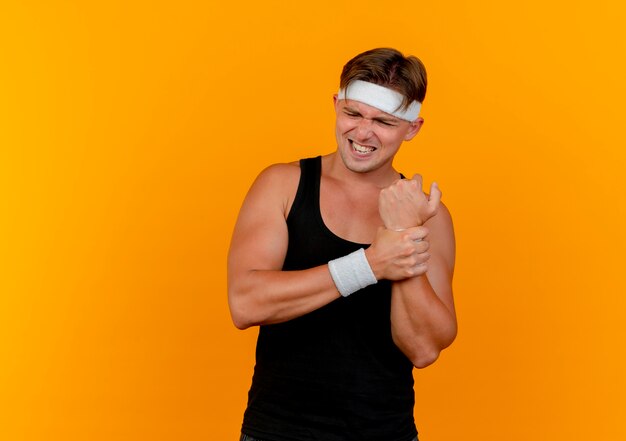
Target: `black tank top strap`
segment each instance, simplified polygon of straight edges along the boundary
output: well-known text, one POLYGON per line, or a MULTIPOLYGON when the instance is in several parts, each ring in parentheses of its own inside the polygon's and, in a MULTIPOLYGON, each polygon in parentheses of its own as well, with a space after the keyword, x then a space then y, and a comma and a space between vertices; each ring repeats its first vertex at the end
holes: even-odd
POLYGON ((288 223, 294 213, 298 213, 304 204, 316 203, 314 201, 319 200, 319 194, 320 182, 319 178, 321 174, 321 156, 303 159, 299 161, 301 173, 298 187, 295 198, 287 218, 288 223))

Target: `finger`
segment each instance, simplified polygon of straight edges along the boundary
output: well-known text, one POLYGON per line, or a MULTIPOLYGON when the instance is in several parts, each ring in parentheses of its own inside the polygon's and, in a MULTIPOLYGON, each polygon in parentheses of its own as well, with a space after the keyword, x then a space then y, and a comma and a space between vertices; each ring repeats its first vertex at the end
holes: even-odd
POLYGON ((416 247, 415 248, 417 253, 421 254, 426 253, 429 249, 430 248, 429 241, 425 240, 420 240, 420 241, 416 243, 416 247))
POLYGON ((386 202, 388 198, 389 189, 387 188, 383 188, 379 193, 379 205, 386 202))
POLYGON ((380 198, 383 199, 390 200, 399 199, 398 189, 398 185, 399 184, 395 183, 381 190, 380 194, 380 198))
POLYGON ((399 198, 393 188, 389 187, 382 190, 379 194, 379 208, 386 207, 393 207, 397 202, 399 198))
POLYGON ((417 182, 419 188, 422 189, 423 181, 422 176, 419 174, 414 174, 412 180, 417 182))
POLYGON ((425 263, 421 263, 411 268, 410 273, 411 277, 414 277, 422 275, 426 273, 428 269, 428 265, 425 263))
POLYGON ((438 186, 439 185, 435 182, 431 183, 429 199, 428 204, 430 209, 434 211, 438 208, 441 199, 442 193, 438 186))
POLYGON ((428 234, 429 230, 425 227, 423 226, 419 226, 417 227, 413 227, 406 230, 406 232, 410 240, 416 241, 424 239, 428 234))

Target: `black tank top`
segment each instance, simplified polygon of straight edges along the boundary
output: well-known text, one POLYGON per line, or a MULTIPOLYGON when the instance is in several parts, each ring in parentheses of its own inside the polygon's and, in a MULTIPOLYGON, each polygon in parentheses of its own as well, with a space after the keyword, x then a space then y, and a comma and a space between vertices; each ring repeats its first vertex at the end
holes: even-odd
MULTIPOLYGON (((283 323, 261 326, 257 343, 255 370, 242 429, 247 435, 267 441, 410 441, 417 435, 413 415, 414 398, 412 364, 393 343, 390 326, 391 283, 384 280, 344 298, 340 298, 308 314, 283 323)), ((330 260, 343 256, 368 245, 350 242, 333 234, 323 222, 319 206, 319 195, 321 172, 321 157, 300 160, 301 176, 295 199, 287 219, 289 243, 283 271, 300 270, 325 264, 330 260)))

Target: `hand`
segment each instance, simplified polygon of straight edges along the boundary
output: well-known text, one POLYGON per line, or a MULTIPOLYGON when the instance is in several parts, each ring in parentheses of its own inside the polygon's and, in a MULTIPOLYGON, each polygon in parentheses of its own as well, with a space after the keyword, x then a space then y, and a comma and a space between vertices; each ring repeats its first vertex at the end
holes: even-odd
POLYGON ((432 183, 429 197, 422 190, 422 176, 416 173, 411 180, 401 179, 381 191, 379 197, 379 212, 384 224, 388 229, 397 230, 423 225, 429 219, 434 216, 437 212, 441 197, 441 192, 435 182, 432 183))
POLYGON ((365 252, 369 263, 377 280, 385 279, 395 281, 417 276, 424 274, 427 270, 427 262, 430 257, 428 253, 429 244, 426 238, 429 230, 425 227, 415 227, 399 232, 380 227, 372 244, 365 252))

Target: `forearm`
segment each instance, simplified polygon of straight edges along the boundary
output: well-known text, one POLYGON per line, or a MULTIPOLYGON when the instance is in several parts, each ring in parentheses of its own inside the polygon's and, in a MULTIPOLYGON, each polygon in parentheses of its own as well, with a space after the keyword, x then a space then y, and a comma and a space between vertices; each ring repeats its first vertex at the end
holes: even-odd
POLYGON ((391 329, 394 342, 413 363, 418 368, 426 367, 435 361, 441 351, 452 343, 456 336, 457 329, 456 318, 453 306, 447 306, 435 292, 430 283, 426 274, 394 283, 392 287, 391 316, 391 329))
POLYGON ((418 228, 410 229, 402 233, 379 228, 372 244, 365 252, 355 252, 332 261, 332 269, 326 264, 310 269, 295 271, 284 271, 276 269, 280 264, 260 260, 253 254, 232 252, 229 259, 228 284, 229 304, 234 324, 241 329, 256 325, 284 322, 311 312, 337 299, 342 295, 347 296, 370 284, 382 279, 393 280, 401 280, 414 275, 413 270, 417 244, 416 240, 422 238, 425 232, 418 228))
POLYGON ((229 278, 229 304, 233 321, 238 328, 243 329, 251 326, 284 322, 314 311, 340 297, 328 269, 327 264, 313 268, 299 271, 260 270, 250 270, 229 278))

